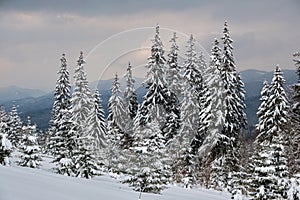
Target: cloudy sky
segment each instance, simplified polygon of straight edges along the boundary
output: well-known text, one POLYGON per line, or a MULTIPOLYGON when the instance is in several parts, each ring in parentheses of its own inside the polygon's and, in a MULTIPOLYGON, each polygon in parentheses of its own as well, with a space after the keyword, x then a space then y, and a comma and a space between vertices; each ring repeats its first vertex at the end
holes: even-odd
POLYGON ((277 63, 284 69, 294 69, 291 54, 300 50, 300 0, 255 0, 247 1, 229 0, 225 1, 209 0, 150 0, 74 0, 70 1, 56 0, 43 1, 37 0, 0 0, 0 87, 12 85, 49 90, 54 88, 60 63, 61 54, 66 53, 70 72, 72 75, 81 49, 85 54, 87 63, 85 67, 90 82, 100 78, 107 79, 112 77, 114 73, 124 74, 128 60, 134 65, 137 76, 145 71, 144 65, 149 54, 149 49, 154 32, 154 26, 159 23, 165 48, 169 48, 169 40, 175 30, 177 33, 182 56, 185 50, 185 43, 191 33, 198 40, 198 49, 206 55, 210 50, 213 39, 221 37, 224 21, 228 21, 229 27, 234 43, 234 54, 238 70, 255 69, 271 71, 277 63))

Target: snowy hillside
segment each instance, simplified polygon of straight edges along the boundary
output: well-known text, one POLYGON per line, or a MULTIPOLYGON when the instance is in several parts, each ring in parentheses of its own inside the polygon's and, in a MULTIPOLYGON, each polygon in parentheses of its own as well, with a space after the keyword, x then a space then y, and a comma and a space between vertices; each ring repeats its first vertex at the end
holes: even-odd
MULTIPOLYGON (((15 167, 6 167, 0 166, 0 200, 41 200, 39 199, 48 200, 101 200, 134 200, 138 199, 139 193, 135 192, 126 185, 118 183, 118 181, 107 176, 98 177, 91 180, 68 177, 55 174, 45 170, 15 167)), ((188 190, 174 186, 172 186, 160 195, 148 194, 143 194, 141 199, 146 200, 221 200, 230 199, 230 194, 204 189, 194 189, 188 190)))

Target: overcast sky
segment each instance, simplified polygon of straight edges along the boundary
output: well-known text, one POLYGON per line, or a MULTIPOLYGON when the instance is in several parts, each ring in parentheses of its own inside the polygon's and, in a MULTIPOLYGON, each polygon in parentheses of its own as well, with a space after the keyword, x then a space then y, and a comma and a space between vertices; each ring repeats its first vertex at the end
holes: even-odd
POLYGON ((204 52, 205 56, 209 52, 214 38, 220 38, 222 34, 224 21, 228 21, 230 31, 233 40, 234 54, 238 70, 255 69, 272 71, 277 63, 283 69, 294 69, 292 58, 292 53, 300 50, 300 0, 253 0, 249 1, 233 0, 220 1, 208 0, 91 0, 74 0, 70 1, 56 0, 43 1, 37 0, 0 0, 0 88, 11 85, 48 90, 54 89, 62 53, 66 54, 70 73, 73 74, 77 59, 81 50, 87 55, 85 68, 90 82, 101 78, 106 79, 111 78, 117 72, 121 75, 125 74, 126 63, 131 62, 138 76, 145 71, 144 65, 149 54, 149 49, 154 32, 154 27, 158 22, 161 28, 164 46, 168 51, 169 43, 173 31, 177 31, 181 55, 184 55, 186 39, 192 33, 198 42, 198 49, 204 52))

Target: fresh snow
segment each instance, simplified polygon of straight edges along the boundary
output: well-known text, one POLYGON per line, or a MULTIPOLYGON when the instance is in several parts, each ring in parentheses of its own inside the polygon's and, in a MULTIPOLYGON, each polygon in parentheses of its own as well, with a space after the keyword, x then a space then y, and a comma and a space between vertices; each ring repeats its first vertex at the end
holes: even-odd
MULTIPOLYGON (((52 173, 46 170, 40 169, 33 169, 21 167, 8 167, 0 166, 0 200, 41 200, 39 199, 47 200, 53 200, 57 199, 62 200, 121 200, 137 200, 139 197, 139 193, 132 190, 129 186, 120 183, 116 180, 106 175, 94 178, 90 180, 86 179, 69 177, 52 173)), ((216 191, 199 188, 200 189, 186 189, 175 186, 173 186, 163 191, 161 195, 143 193, 141 197, 142 200, 223 200, 230 199, 230 194, 216 191)))

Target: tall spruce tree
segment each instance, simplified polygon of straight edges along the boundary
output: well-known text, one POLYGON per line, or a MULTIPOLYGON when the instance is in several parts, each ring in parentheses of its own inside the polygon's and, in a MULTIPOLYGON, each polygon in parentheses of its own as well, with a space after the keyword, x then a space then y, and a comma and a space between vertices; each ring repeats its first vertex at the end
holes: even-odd
POLYGON ((266 123, 259 126, 259 134, 256 140, 257 147, 251 159, 252 162, 250 170, 252 177, 250 183, 250 196, 254 199, 275 199, 286 198, 287 192, 287 181, 288 173, 286 149, 286 138, 285 127, 288 120, 288 116, 287 114, 289 107, 284 89, 284 85, 285 81, 279 66, 276 66, 267 101, 267 106, 265 110, 266 116, 261 123, 266 123))
POLYGON ((291 106, 290 110, 291 122, 291 126, 292 128, 289 134, 290 141, 288 154, 289 154, 290 169, 290 173, 293 175, 300 173, 300 145, 299 147, 300 141, 300 89, 300 53, 298 52, 297 52, 293 54, 294 59, 293 60, 295 64, 296 68, 296 72, 298 77, 298 82, 293 85, 292 86, 292 91, 293 91, 291 99, 291 106))
POLYGON ((164 125, 166 120, 165 116, 166 114, 166 110, 167 100, 170 93, 168 91, 166 86, 167 84, 165 78, 165 66, 166 60, 164 56, 164 51, 162 42, 160 38, 159 25, 156 26, 156 31, 154 39, 152 41, 153 43, 151 49, 151 55, 148 59, 148 63, 146 68, 148 68, 147 77, 145 81, 147 92, 143 98, 143 102, 139 110, 140 114, 138 115, 139 119, 139 125, 144 126, 149 123, 153 120, 159 121, 159 126, 161 130, 164 125), (150 115, 153 114, 153 116, 150 115))
POLYGON ((124 93, 124 106, 131 120, 133 120, 137 113, 138 106, 137 95, 134 86, 135 80, 133 79, 132 72, 132 67, 130 63, 129 63, 127 68, 126 79, 126 87, 124 93))
POLYGON ((58 72, 59 77, 58 77, 55 88, 54 97, 54 101, 52 109, 52 114, 51 119, 49 124, 50 126, 48 131, 49 135, 49 140, 47 146, 47 151, 54 153, 52 150, 52 145, 55 145, 55 141, 53 141, 53 137, 55 137, 59 125, 61 120, 66 117, 61 115, 66 112, 60 112, 63 110, 70 110, 71 104, 71 92, 70 94, 71 87, 69 79, 69 73, 67 69, 67 61, 64 53, 62 56, 60 60, 61 62, 61 66, 58 72))
POLYGON ((35 125, 31 125, 30 117, 28 117, 28 121, 27 125, 22 128, 22 133, 23 131, 20 150, 21 154, 20 155, 20 161, 17 163, 21 166, 33 168, 39 168, 41 164, 40 161, 42 160, 41 157, 41 149, 38 143, 37 138, 36 126, 35 125))
POLYGON ((83 136, 85 134, 86 122, 88 115, 90 111, 93 107, 91 92, 89 86, 86 73, 85 74, 84 68, 84 64, 86 63, 83 56, 83 52, 81 50, 79 58, 77 62, 77 66, 75 70, 74 78, 75 80, 74 85, 74 89, 71 100, 72 106, 71 113, 72 117, 72 121, 78 126, 77 131, 79 136, 83 136))
POLYGON ((54 169, 56 173, 69 176, 73 176, 75 172, 75 168, 74 163, 75 159, 74 152, 77 148, 76 140, 77 136, 77 132, 76 128, 79 127, 75 123, 75 122, 71 120, 71 115, 70 111, 66 109, 61 109, 63 110, 60 110, 62 118, 57 122, 57 130, 53 135, 51 138, 50 143, 51 151, 54 157, 53 161, 52 161, 55 165, 54 169))
POLYGON ((54 132, 55 134, 57 128, 56 123, 64 116, 60 116, 61 112, 59 110, 70 109, 71 101, 70 103, 71 95, 70 93, 71 87, 69 80, 69 73, 67 69, 67 61, 65 57, 65 54, 62 54, 62 56, 60 60, 61 62, 61 66, 58 72, 59 77, 58 78, 56 84, 54 95, 54 101, 52 111, 52 116, 50 122, 50 131, 54 132))
POLYGON ((179 48, 176 41, 178 37, 177 36, 175 31, 173 34, 173 36, 170 41, 171 45, 169 55, 168 53, 167 70, 166 75, 167 77, 168 87, 171 92, 175 94, 178 99, 181 99, 182 95, 182 85, 181 66, 179 65, 178 56, 179 48))
POLYGON ((100 94, 98 90, 96 90, 93 96, 94 107, 93 108, 90 112, 87 119, 87 135, 91 137, 92 139, 92 144, 96 154, 97 154, 99 158, 103 160, 104 148, 108 147, 107 146, 107 128, 104 116, 104 111, 101 102, 100 94))
POLYGON ((7 137, 11 142, 13 146, 18 148, 21 143, 22 137, 22 122, 19 116, 19 114, 16 106, 14 105, 13 104, 11 112, 9 113, 8 126, 9 128, 8 133, 8 137, 7 137))
POLYGON ((119 79, 117 74, 116 73, 115 77, 111 90, 112 90, 112 94, 109 100, 108 105, 108 119, 107 117, 108 125, 108 133, 110 141, 113 145, 115 145, 119 148, 126 148, 130 145, 131 139, 129 135, 125 132, 127 123, 128 121, 128 117, 124 107, 123 100, 120 95, 121 92, 120 87, 119 79))
POLYGON ((259 133, 259 134, 257 137, 256 141, 259 143, 263 142, 266 138, 266 120, 268 120, 267 115, 269 108, 269 104, 268 104, 270 93, 270 87, 267 81, 264 81, 263 87, 261 93, 261 97, 260 99, 261 103, 258 109, 257 115, 258 121, 258 123, 256 127, 259 133))

